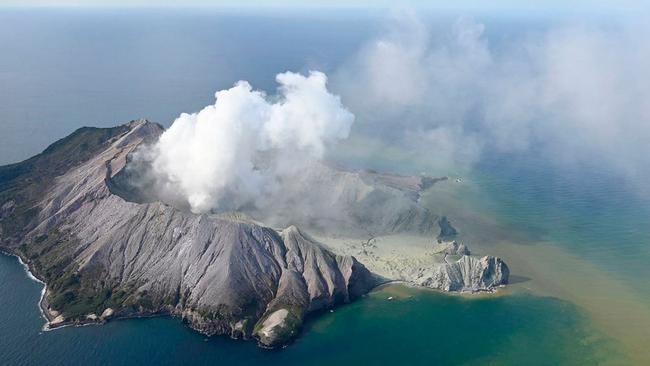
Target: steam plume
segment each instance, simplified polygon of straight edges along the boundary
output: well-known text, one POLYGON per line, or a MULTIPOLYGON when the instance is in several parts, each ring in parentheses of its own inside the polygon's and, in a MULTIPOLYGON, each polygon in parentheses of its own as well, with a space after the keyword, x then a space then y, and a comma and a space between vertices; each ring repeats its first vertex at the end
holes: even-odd
POLYGON ((334 78, 333 86, 357 117, 351 140, 344 155, 377 155, 389 149, 400 152, 387 157, 396 165, 419 163, 419 168, 432 170, 438 174, 470 168, 489 152, 516 154, 534 151, 554 163, 571 166, 578 163, 594 164, 626 177, 631 181, 648 181, 650 173, 645 157, 650 153, 650 126, 650 40, 648 27, 631 21, 603 25, 596 23, 554 25, 542 30, 528 31, 517 28, 517 32, 500 34, 505 41, 494 42, 486 32, 487 25, 461 17, 448 31, 436 32, 412 13, 404 13, 397 17, 386 33, 368 43, 334 78), (356 149, 360 141, 372 149, 356 149))
POLYGON ((327 79, 325 74, 313 71, 307 76, 289 72, 279 74, 275 77, 279 84, 278 95, 269 98, 263 91, 254 90, 247 81, 239 81, 232 88, 216 92, 216 102, 197 113, 181 114, 161 137, 151 151, 153 171, 165 190, 179 192, 193 212, 205 212, 214 208, 225 209, 237 209, 253 202, 260 196, 272 193, 277 184, 277 175, 285 175, 309 159, 320 159, 329 146, 348 136, 354 117, 341 103, 339 97, 332 94, 326 89, 327 79))

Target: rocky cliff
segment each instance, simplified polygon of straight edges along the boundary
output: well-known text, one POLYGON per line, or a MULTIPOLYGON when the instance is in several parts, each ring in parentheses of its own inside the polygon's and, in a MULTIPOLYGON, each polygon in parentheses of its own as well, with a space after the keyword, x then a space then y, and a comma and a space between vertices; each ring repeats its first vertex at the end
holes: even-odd
POLYGON ((451 263, 446 263, 440 266, 433 267, 427 271, 425 270, 411 281, 421 286, 433 288, 445 291, 453 291, 474 292, 491 290, 501 285, 507 284, 509 273, 509 269, 501 259, 493 256, 475 257, 467 255, 463 255, 459 260, 451 263))
POLYGON ((208 335, 223 334, 246 338, 255 335, 263 345, 272 347, 288 342, 298 331, 306 313, 349 301, 366 292, 375 285, 374 276, 352 257, 335 255, 293 226, 279 232, 237 216, 197 215, 185 212, 159 202, 141 204, 127 201, 112 193, 109 187, 111 179, 125 167, 129 154, 141 144, 155 139, 163 131, 160 126, 140 120, 112 130, 90 129, 79 131, 28 162, 5 167, 0 171, 3 187, 0 219, 2 247, 23 257, 35 274, 48 284, 43 306, 53 325, 103 320, 110 316, 131 316, 164 313, 179 315, 194 328, 208 335), (74 150, 84 143, 87 154, 80 154, 74 150))

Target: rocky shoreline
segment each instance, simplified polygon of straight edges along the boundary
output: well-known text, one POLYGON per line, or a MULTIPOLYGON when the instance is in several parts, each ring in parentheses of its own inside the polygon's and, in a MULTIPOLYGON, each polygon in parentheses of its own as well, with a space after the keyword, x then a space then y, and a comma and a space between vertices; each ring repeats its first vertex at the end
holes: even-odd
MULTIPOLYGON (((50 331, 70 326, 77 327, 92 325, 100 325, 104 324, 110 320, 120 320, 166 316, 174 317, 183 320, 182 315, 171 311, 165 311, 154 313, 149 312, 145 313, 122 314, 116 315, 112 309, 108 308, 100 316, 90 317, 68 321, 64 320, 56 321, 61 315, 57 312, 53 312, 49 307, 46 296, 47 290, 47 284, 35 275, 32 268, 18 255, 10 252, 4 248, 0 250, 0 254, 15 257, 23 267, 29 278, 43 285, 38 303, 40 313, 44 320, 43 331, 50 331)), ((418 284, 411 281, 399 279, 386 279, 378 281, 370 291, 378 290, 386 286, 397 284, 417 289, 428 291, 435 291, 442 294, 449 295, 465 295, 488 294, 498 293, 500 289, 505 288, 505 284, 483 289, 454 291, 444 290, 418 284)), ((211 335, 197 328, 191 328, 196 331, 207 336, 211 335)), ((250 339, 250 337, 236 336, 230 336, 234 339, 250 339)))

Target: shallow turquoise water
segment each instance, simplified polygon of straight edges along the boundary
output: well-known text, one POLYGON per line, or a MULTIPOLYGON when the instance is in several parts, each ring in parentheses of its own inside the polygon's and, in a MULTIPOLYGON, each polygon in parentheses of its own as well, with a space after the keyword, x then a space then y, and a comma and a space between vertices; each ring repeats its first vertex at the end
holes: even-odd
POLYGON ((646 305, 650 308, 650 281, 642 280, 650 278, 650 229, 650 194, 635 182, 629 182, 597 163, 566 166, 553 165, 542 156, 529 156, 514 157, 510 156, 487 159, 478 167, 475 179, 480 190, 468 193, 466 198, 485 213, 497 216, 499 221, 514 230, 525 235, 532 241, 545 241, 563 248, 595 264, 607 274, 637 290, 647 301, 646 305))
POLYGON ((595 337, 585 321, 572 305, 555 299, 536 297, 524 294, 472 300, 425 291, 402 288, 377 291, 359 301, 342 307, 309 322, 302 337, 285 349, 273 351, 258 349, 253 342, 234 341, 222 336, 208 339, 184 326, 179 320, 166 317, 112 321, 103 326, 89 326, 41 332, 43 321, 37 307, 41 285, 29 279, 16 258, 1 255, 0 260, 0 351, 3 365, 70 365, 103 364, 127 365, 236 364, 299 365, 368 364, 395 365, 399 364, 422 365, 442 364, 449 365, 472 364, 533 365, 580 364, 597 361, 609 344, 601 338, 595 337), (395 300, 387 301, 387 296, 395 296, 395 300))

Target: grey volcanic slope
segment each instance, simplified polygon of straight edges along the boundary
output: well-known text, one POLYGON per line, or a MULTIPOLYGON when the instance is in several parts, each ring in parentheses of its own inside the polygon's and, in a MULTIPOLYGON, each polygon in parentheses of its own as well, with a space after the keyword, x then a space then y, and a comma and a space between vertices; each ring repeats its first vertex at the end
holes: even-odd
POLYGON ((419 203, 421 193, 439 180, 445 180, 421 176, 401 176, 369 171, 350 171, 331 166, 322 162, 313 162, 288 179, 283 180, 279 194, 257 203, 255 207, 245 208, 244 212, 267 224, 283 227, 293 223, 317 233, 325 234, 334 232, 340 235, 358 236, 362 237, 400 233, 432 235, 436 229, 437 216, 419 203))
POLYGON ((22 257, 35 275, 48 284, 41 305, 50 327, 104 321, 109 318, 164 314, 179 316, 193 328, 208 335, 227 334, 236 338, 256 337, 262 346, 273 347, 285 344, 298 334, 306 314, 353 300, 382 281, 397 279, 445 291, 486 291, 507 283, 509 272, 504 262, 495 257, 469 258, 467 248, 456 243, 439 242, 443 253, 463 255, 459 260, 438 265, 424 265, 407 278, 382 278, 370 272, 352 256, 335 254, 292 224, 297 223, 314 229, 381 234, 408 232, 432 235, 437 221, 442 233, 453 230, 446 218, 439 218, 419 204, 420 194, 438 180, 425 177, 406 177, 366 171, 343 171, 319 162, 305 168, 300 177, 287 183, 287 191, 296 194, 290 202, 270 196, 258 207, 231 214, 194 214, 146 195, 148 189, 129 184, 139 179, 140 166, 127 170, 128 157, 140 146, 155 142, 163 131, 161 126, 141 119, 112 129, 82 128, 47 148, 44 152, 21 163, 0 167, 0 249, 22 257), (328 204, 331 209, 314 212, 300 203, 311 199, 328 204), (249 219, 245 212, 276 226, 283 223, 286 229, 271 229, 249 219))
POLYGON ((376 284, 375 277, 353 257, 335 255, 293 226, 279 232, 236 217, 190 214, 159 202, 143 203, 129 202, 111 192, 109 181, 125 167, 128 155, 142 143, 154 141, 163 130, 159 125, 140 120, 110 129, 83 128, 51 146, 41 154, 24 162, 0 168, 0 244, 2 248, 23 258, 35 275, 48 283, 42 306, 51 326, 104 320, 112 316, 134 316, 165 313, 180 316, 194 328, 206 334, 228 334, 234 337, 257 337, 262 345, 273 347, 285 343, 295 336, 306 313, 349 301, 366 292, 376 284))

